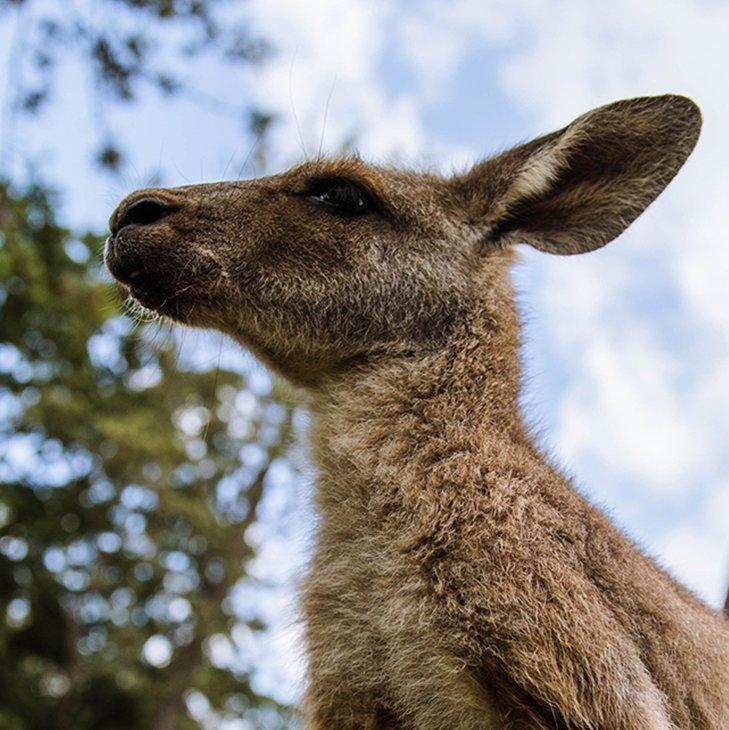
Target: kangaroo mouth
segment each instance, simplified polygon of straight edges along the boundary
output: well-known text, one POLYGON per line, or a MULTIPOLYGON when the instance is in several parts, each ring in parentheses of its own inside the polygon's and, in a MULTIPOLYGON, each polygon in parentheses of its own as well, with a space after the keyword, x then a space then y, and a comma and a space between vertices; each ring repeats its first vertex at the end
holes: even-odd
POLYGON ((129 291, 133 298, 147 308, 155 310, 163 310, 169 299, 175 296, 167 293, 160 287, 158 278, 154 275, 139 272, 128 286, 129 291))
POLYGON ((107 239, 104 255, 105 264, 112 275, 129 293, 136 300, 145 307, 166 314, 173 316, 178 308, 176 301, 174 307, 167 306, 177 299, 179 294, 169 283, 167 275, 163 272, 154 268, 143 256, 128 247, 124 241, 119 241, 116 237, 112 236, 107 239))
POLYGON ((197 255, 192 258, 179 257, 172 258, 162 253, 158 242, 150 245, 136 237, 115 235, 107 238, 103 259, 110 273, 138 303, 144 307, 177 321, 190 323, 194 311, 196 320, 205 310, 213 285, 220 277, 221 273, 212 260, 206 257, 197 255))
POLYGON ((109 271, 117 281, 126 286, 131 287, 138 278, 148 276, 146 263, 143 256, 136 252, 127 241, 122 240, 117 236, 110 236, 106 241, 104 253, 104 261, 109 271))

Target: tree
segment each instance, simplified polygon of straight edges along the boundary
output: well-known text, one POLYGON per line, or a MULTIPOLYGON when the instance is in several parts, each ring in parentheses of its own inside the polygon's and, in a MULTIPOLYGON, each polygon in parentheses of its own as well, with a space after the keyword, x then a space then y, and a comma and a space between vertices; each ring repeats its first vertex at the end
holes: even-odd
MULTIPOLYGON (((7 179, 12 168, 0 153, 0 728, 181 728, 220 723, 224 717, 242 717, 255 727, 286 727, 291 713, 258 687, 250 663, 235 661, 252 637, 265 635, 267 627, 260 611, 242 611, 232 595, 257 586, 248 568, 258 549, 254 523, 269 487, 293 477, 287 448, 295 401, 282 382, 263 387, 234 369, 178 363, 179 338, 118 309, 119 302, 99 271, 100 236, 70 231, 57 221, 59 198, 43 183, 7 179)), ((59 4, 38 0, 0 0, 0 19, 15 17, 0 152, 17 148, 13 132, 23 123, 47 124, 46 107, 56 89, 54 69, 69 57, 86 64, 98 118, 97 161, 112 175, 124 166, 124 154, 109 132, 104 117, 109 104, 132 104, 144 88, 163 95, 183 94, 240 119, 255 136, 264 136, 272 117, 238 99, 214 99, 178 71, 211 54, 224 64, 263 63, 270 48, 248 32, 240 6, 215 0, 80 0, 59 4)))

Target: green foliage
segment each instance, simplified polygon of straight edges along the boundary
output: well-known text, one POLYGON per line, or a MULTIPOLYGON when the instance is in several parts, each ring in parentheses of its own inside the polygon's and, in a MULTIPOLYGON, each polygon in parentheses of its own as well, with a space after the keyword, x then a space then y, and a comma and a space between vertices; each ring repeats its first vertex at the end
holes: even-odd
POLYGON ((286 710, 253 689, 249 671, 215 660, 214 643, 241 647, 241 638, 266 630, 260 616, 236 613, 230 590, 255 582, 246 573, 256 547, 249 534, 266 487, 285 461, 291 426, 292 400, 281 384, 252 392, 238 373, 225 369, 179 368, 176 341, 147 324, 137 327, 131 318, 119 315, 113 294, 100 276, 99 237, 77 236, 55 223, 53 197, 39 185, 19 193, 3 183, 0 187, 0 728, 197 728, 186 710, 186 699, 205 697, 219 715, 245 716, 256 727, 283 727, 288 723, 286 710))

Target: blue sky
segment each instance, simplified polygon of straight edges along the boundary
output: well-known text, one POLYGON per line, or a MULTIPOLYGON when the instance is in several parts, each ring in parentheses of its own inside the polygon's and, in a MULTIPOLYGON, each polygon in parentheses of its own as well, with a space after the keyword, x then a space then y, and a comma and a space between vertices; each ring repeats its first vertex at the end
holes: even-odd
MULTIPOLYGON (((729 103, 727 92, 729 4, 706 0, 615 0, 608 4, 566 0, 460 0, 432 2, 250 0, 241 9, 278 50, 271 62, 257 70, 222 70, 210 60, 184 70, 196 87, 231 103, 255 103, 274 110, 281 119, 273 134, 272 170, 297 161, 303 152, 333 151, 354 134, 358 149, 368 158, 453 170, 509 145, 564 124, 590 108, 617 98, 671 91, 691 95, 704 110, 705 127, 696 152, 672 186, 625 235, 601 251, 582 257, 560 258, 525 250, 515 276, 527 321, 524 357, 528 377, 524 403, 544 442, 585 491, 664 564, 714 605, 721 602, 729 576, 729 312, 725 297, 729 275, 729 235, 726 228, 729 103)), ((251 145, 238 120, 179 99, 161 101, 150 93, 137 106, 109 109, 107 117, 133 162, 121 183, 109 183, 92 167, 89 152, 96 137, 82 69, 70 62, 61 71, 58 99, 38 123, 16 125, 16 148, 34 156, 42 170, 64 190, 64 215, 71 224, 102 228, 117 198, 156 175, 168 186, 251 173, 243 164, 251 145)), ((10 26, 0 28, 0 63, 5 64, 10 26)), ((289 591, 281 590, 278 616, 289 615, 289 591)), ((279 650, 285 658, 292 632, 282 627, 279 650)), ((281 560, 282 547, 271 544, 271 560, 281 560)), ((299 670, 282 668, 289 684, 299 670)))

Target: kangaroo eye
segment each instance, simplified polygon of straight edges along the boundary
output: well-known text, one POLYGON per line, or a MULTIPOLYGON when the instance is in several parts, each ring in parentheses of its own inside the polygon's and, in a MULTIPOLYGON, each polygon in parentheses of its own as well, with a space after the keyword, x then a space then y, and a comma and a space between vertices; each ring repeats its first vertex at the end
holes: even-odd
POLYGON ((344 179, 337 178, 335 179, 319 180, 314 182, 308 192, 308 196, 341 214, 350 217, 357 217, 373 207, 371 198, 358 184, 344 179))

